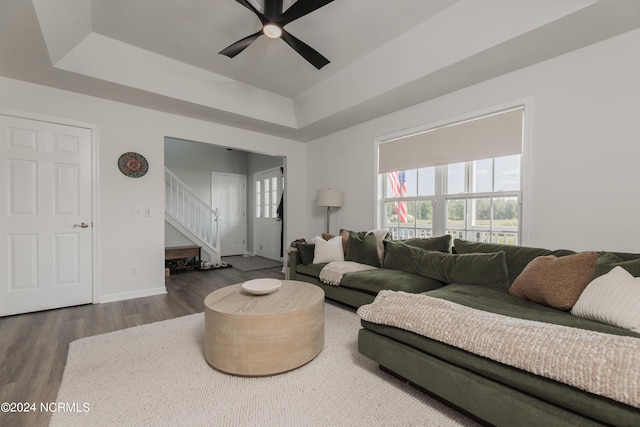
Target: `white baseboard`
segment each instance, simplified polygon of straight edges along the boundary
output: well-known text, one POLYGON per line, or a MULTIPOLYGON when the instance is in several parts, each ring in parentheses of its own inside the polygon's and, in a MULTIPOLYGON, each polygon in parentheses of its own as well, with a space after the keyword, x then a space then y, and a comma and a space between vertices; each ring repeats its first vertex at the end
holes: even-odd
POLYGON ((159 287, 157 288, 147 289, 136 291, 127 292, 102 295, 99 302, 102 303, 106 303, 137 298, 158 295, 162 294, 166 294, 167 292, 165 287, 159 287))

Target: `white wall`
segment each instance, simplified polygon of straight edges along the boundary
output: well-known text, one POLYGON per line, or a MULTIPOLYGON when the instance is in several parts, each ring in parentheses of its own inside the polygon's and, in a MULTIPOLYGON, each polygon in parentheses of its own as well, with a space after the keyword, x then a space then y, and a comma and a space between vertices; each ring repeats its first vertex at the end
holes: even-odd
POLYGON ((311 142, 307 150, 308 180, 305 207, 309 219, 305 236, 312 236, 324 228, 324 211, 314 205, 316 188, 331 187, 344 190, 345 205, 332 217, 332 232, 341 227, 362 230, 374 228, 374 138, 397 131, 443 120, 529 96, 532 101, 529 170, 525 187, 523 214, 523 244, 553 248, 563 247, 576 250, 611 250, 640 252, 636 239, 640 234, 640 222, 634 219, 640 208, 640 199, 637 194, 640 171, 638 164, 640 153, 638 122, 640 115, 640 54, 640 29, 622 35, 556 58, 444 96, 311 142))
MULTIPOLYGON (((193 242, 173 226, 166 222, 165 221, 164 228, 164 243, 165 247, 169 247, 184 246, 193 245, 193 242)), ((203 260, 210 260, 206 253, 202 252, 201 255, 203 260)))
MULTIPOLYGON (((288 173, 292 178, 287 192, 292 205, 305 198, 306 169, 304 164, 306 146, 298 142, 182 117, 97 98, 0 77, 0 109, 9 109, 79 121, 97 126, 99 135, 98 156, 99 211, 95 219, 99 241, 100 291, 99 298, 104 301, 128 298, 164 292, 164 171, 164 137, 169 136, 269 154, 288 156, 288 173), (116 163, 119 156, 126 151, 135 151, 144 155, 150 163, 149 172, 142 179, 132 179, 120 174, 116 163), (129 216, 131 207, 151 207, 153 214, 150 218, 129 216), (137 273, 135 277, 130 276, 130 266, 136 266, 137 273)), ((292 236, 301 234, 306 228, 305 217, 291 212, 288 216, 287 233, 292 236)))

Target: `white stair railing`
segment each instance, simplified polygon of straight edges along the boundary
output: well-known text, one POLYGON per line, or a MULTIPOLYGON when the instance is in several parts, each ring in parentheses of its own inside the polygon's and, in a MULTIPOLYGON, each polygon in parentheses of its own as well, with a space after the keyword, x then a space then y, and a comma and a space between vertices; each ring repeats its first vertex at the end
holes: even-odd
POLYGON ((169 170, 165 167, 165 213, 180 224, 202 243, 206 247, 202 248, 211 255, 211 262, 214 263, 220 262, 220 241, 218 225, 218 209, 213 209, 182 181, 169 170))

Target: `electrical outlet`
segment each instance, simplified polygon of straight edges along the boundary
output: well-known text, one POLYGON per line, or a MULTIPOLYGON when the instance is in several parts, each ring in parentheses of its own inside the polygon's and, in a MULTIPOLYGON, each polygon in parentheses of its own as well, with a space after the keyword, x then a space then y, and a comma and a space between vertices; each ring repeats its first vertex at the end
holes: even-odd
POLYGON ((142 211, 141 208, 136 208, 132 207, 131 209, 130 207, 130 216, 140 216, 142 215, 142 211))
POLYGON ((130 276, 136 276, 137 274, 137 267, 133 266, 131 266, 130 269, 130 276))

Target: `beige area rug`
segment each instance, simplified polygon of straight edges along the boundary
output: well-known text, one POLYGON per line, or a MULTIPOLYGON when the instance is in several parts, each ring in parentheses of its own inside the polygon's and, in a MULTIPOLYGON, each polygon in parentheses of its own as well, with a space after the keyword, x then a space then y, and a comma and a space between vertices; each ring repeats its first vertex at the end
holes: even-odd
POLYGON ((377 364, 357 352, 357 334, 360 320, 355 313, 330 304, 325 304, 325 345, 323 351, 313 360, 299 369, 271 377, 251 378, 228 375, 211 368, 203 357, 204 314, 197 314, 82 339, 71 343, 66 367, 57 400, 76 410, 54 413, 51 426, 352 426, 476 426, 474 422, 414 388, 379 370, 377 364))

